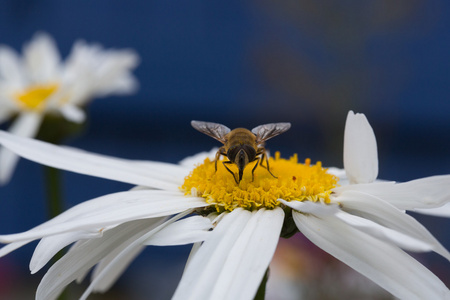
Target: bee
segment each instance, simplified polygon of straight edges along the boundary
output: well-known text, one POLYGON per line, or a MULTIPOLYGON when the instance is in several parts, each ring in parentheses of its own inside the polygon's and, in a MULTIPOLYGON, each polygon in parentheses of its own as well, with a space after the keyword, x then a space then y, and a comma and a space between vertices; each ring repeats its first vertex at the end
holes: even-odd
POLYGON ((256 163, 252 170, 252 182, 254 179, 254 172, 258 164, 267 169, 270 174, 275 178, 277 178, 270 170, 268 158, 264 144, 267 140, 287 131, 291 125, 290 123, 272 123, 258 126, 250 130, 243 128, 238 128, 231 130, 227 127, 221 124, 209 122, 195 121, 191 121, 191 125, 199 131, 219 141, 224 144, 217 152, 215 156, 215 170, 217 173, 217 163, 221 155, 226 157, 230 160, 222 162, 227 171, 229 171, 238 185, 242 179, 244 168, 250 163, 256 161, 256 163), (238 180, 233 172, 228 167, 229 164, 235 164, 238 168, 238 180), (266 161, 266 166, 262 166, 264 161, 266 161))

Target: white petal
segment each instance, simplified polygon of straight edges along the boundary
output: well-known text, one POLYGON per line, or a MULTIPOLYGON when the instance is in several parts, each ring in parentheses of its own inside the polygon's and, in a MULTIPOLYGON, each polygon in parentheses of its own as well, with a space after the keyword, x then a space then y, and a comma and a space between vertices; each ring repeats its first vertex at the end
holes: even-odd
POLYGON ((332 190, 337 196, 347 190, 357 190, 380 198, 403 210, 423 209, 440 207, 447 203, 450 203, 450 175, 440 175, 438 176, 431 176, 402 183, 388 182, 377 182, 369 184, 359 184, 346 186, 342 186, 332 190))
POLYGON ((253 299, 274 253, 279 237, 284 217, 282 209, 278 208, 273 210, 260 209, 251 213, 241 209, 237 209, 230 213, 226 214, 214 230, 212 234, 201 246, 189 263, 176 291, 172 299, 253 299))
MULTIPOLYGON (((373 221, 381 225, 408 236, 418 241, 421 241, 430 246, 430 249, 426 249, 426 247, 421 250, 420 242, 416 251, 428 251, 432 250, 440 254, 450 260, 450 254, 433 236, 425 227, 412 217, 401 211, 389 203, 371 195, 356 191, 347 190, 334 200, 342 204, 342 210, 350 213, 373 221)), ((402 246, 409 250, 415 250, 412 244, 411 244, 409 249, 406 245, 402 246)), ((407 242, 406 237, 401 240, 407 242)), ((414 243, 411 239, 408 241, 414 243)))
POLYGON ((370 235, 379 239, 401 247, 403 249, 411 251, 422 252, 432 251, 432 245, 429 244, 421 240, 402 233, 381 225, 370 220, 343 212, 339 212, 336 216, 343 221, 351 226, 360 230, 370 235))
POLYGON ((202 244, 202 242, 196 242, 198 243, 194 243, 190 252, 188 259, 187 259, 185 267, 183 273, 184 275, 184 271, 185 273, 193 257, 195 257, 196 254, 200 248, 202 244))
POLYGON ((2 257, 19 248, 27 244, 33 240, 24 240, 26 241, 14 242, 7 245, 6 245, 0 249, 0 257, 2 257))
POLYGON ((250 220, 231 251, 217 280, 211 299, 236 299, 240 298, 245 299, 253 299, 260 285, 275 252, 284 219, 284 211, 280 208, 276 208, 272 210, 267 210, 261 209, 254 213, 251 220, 250 220))
POLYGON ((192 156, 187 157, 180 161, 179 165, 186 167, 191 170, 198 165, 203 163, 206 158, 210 158, 210 160, 214 160, 216 154, 218 150, 216 147, 211 150, 207 152, 201 152, 192 156))
POLYGON ((179 193, 173 193, 151 190, 138 190, 112 194, 104 196, 88 201, 82 203, 70 209, 51 220, 40 225, 28 231, 22 233, 6 235, 0 235, 0 242, 5 243, 38 239, 43 237, 71 231, 99 229, 97 230, 104 230, 106 226, 114 225, 138 219, 151 218, 172 215, 193 208, 209 206, 202 198, 186 197, 179 193))
POLYGON ((344 166, 350 183, 369 183, 374 181, 378 174, 378 163, 376 139, 373 131, 364 114, 354 114, 352 110, 348 114, 345 128, 344 141, 344 166))
POLYGON ((137 246, 125 254, 120 260, 116 261, 112 270, 107 270, 107 272, 103 272, 113 261, 118 255, 110 255, 115 253, 111 253, 106 256, 95 268, 92 274, 92 281, 96 281, 92 287, 92 291, 101 293, 105 292, 111 288, 111 287, 123 273, 126 269, 131 263, 145 248, 145 246, 137 246))
POLYGON ((345 169, 341 169, 333 167, 329 167, 328 169, 327 167, 327 173, 331 174, 339 178, 338 184, 341 185, 348 185, 349 183, 349 181, 347 177, 345 169))
POLYGON ((111 94, 126 94, 136 91, 138 84, 136 78, 129 72, 136 67, 139 61, 138 55, 132 50, 104 50, 98 45, 88 45, 82 41, 78 41, 74 46, 70 55, 67 60, 64 78, 65 85, 71 87, 71 98, 70 102, 77 105, 83 105, 88 101, 95 97, 102 97, 111 94))
POLYGON ((378 190, 374 195, 387 201, 401 209, 432 208, 439 207, 450 202, 450 175, 442 175, 440 176, 432 176, 396 184, 391 191, 387 190, 378 190))
POLYGON ((19 86, 15 86, 15 88, 19 88, 22 83, 23 85, 24 75, 23 65, 17 54, 14 50, 7 46, 0 46, 0 78, 10 82, 10 84, 18 84, 19 86))
POLYGON ((332 215, 319 218, 312 215, 305 215, 293 211, 294 221, 301 232, 314 243, 321 248, 364 275, 397 297, 403 299, 448 299, 450 292, 444 284, 432 273, 417 261, 397 247, 383 242, 352 227, 332 215))
POLYGON ((94 238, 101 237, 103 233, 102 231, 95 231, 91 232, 83 231, 77 231, 64 234, 60 234, 48 237, 42 238, 35 250, 30 263, 30 270, 32 274, 37 272, 57 253, 62 249, 68 245, 76 241, 83 239, 89 239, 94 238))
POLYGON ((135 165, 140 169, 150 169, 164 170, 163 178, 169 182, 175 183, 177 186, 181 186, 183 184, 184 180, 189 174, 192 170, 192 168, 189 168, 175 164, 153 161, 141 161, 137 160, 132 162, 134 166, 135 165))
POLYGON ((123 271, 126 264, 138 251, 142 246, 142 243, 150 238, 150 237, 169 225, 192 212, 192 210, 188 210, 179 214, 164 222, 160 222, 158 226, 153 227, 145 232, 141 232, 140 236, 136 236, 133 240, 114 249, 105 258, 107 263, 103 264, 98 272, 96 272, 90 285, 79 299, 86 299, 91 292, 97 289, 102 288, 107 284, 110 285, 114 279, 118 277, 123 271))
POLYGON ((396 184, 394 181, 384 181, 380 182, 376 181, 376 182, 365 184, 353 184, 341 186, 334 188, 333 189, 333 195, 337 197, 341 195, 344 192, 349 190, 354 191, 360 191, 372 195, 383 190, 387 190, 392 191, 392 187, 396 184))
POLYGON ((444 205, 443 206, 434 208, 426 209, 415 209, 411 211, 413 211, 417 213, 435 216, 441 217, 445 217, 449 218, 450 216, 450 203, 448 203, 444 205))
POLYGON ((106 89, 102 91, 97 95, 100 97, 108 96, 110 94, 125 95, 129 94, 134 93, 139 89, 139 83, 136 77, 132 74, 125 73, 120 75, 122 76, 118 76, 114 81, 114 86, 110 86, 106 89))
POLYGON ((282 203, 287 206, 299 212, 304 213, 312 214, 318 216, 324 216, 337 214, 339 210, 339 206, 336 204, 330 204, 326 205, 322 203, 318 202, 304 201, 287 201, 283 199, 277 199, 282 203))
MULTIPOLYGON (((42 119, 42 115, 35 113, 21 113, 15 121, 11 126, 9 131, 12 134, 24 137, 33 137, 37 132, 40 126, 42 119)), ((0 147, 0 183, 5 183, 9 181, 16 166, 19 158, 16 154, 7 149, 3 147, 0 147)))
POLYGON ((182 245, 204 241, 210 233, 208 230, 212 228, 212 224, 210 220, 206 217, 198 216, 194 216, 187 218, 171 224, 167 226, 160 231, 151 236, 147 241, 143 241, 145 245, 167 246, 178 245, 182 245))
POLYGON ((60 110, 64 117, 68 120, 77 123, 81 123, 85 121, 86 117, 85 112, 81 109, 78 107, 74 105, 67 104, 60 107, 60 110))
POLYGON ((370 196, 362 194, 351 194, 347 192, 334 200, 344 206, 342 210, 351 212, 369 219, 369 220, 363 219, 355 216, 347 215, 340 211, 338 204, 333 204, 325 205, 321 203, 316 203, 308 201, 301 202, 297 201, 287 201, 279 199, 280 202, 293 209, 301 213, 312 214, 319 217, 326 216, 335 215, 351 225, 372 235, 396 244, 408 250, 417 251, 430 251, 435 250, 448 259, 450 255, 443 247, 423 226, 414 219, 395 208, 387 203, 383 206, 379 199, 370 199, 376 203, 365 203, 368 201, 357 201, 364 197, 369 199, 370 196), (380 223, 375 223, 370 219, 380 223))
POLYGON ((55 299, 68 284, 83 274, 109 253, 113 251, 121 252, 119 251, 125 248, 146 233, 160 224, 165 218, 155 218, 130 222, 114 228, 104 233, 103 238, 93 239, 89 240, 74 247, 51 267, 45 275, 38 287, 36 294, 36 299, 48 300, 55 299))
POLYGON ((241 209, 236 209, 230 213, 223 213, 224 216, 213 231, 213 234, 202 245, 190 262, 184 273, 182 278, 172 299, 206 299, 209 297, 201 297, 201 295, 210 295, 217 275, 223 267, 224 261, 239 236, 249 220, 252 214, 248 211, 241 209))
POLYGON ((53 39, 48 34, 42 33, 37 33, 29 44, 24 47, 24 57, 30 73, 35 81, 41 82, 45 82, 57 80, 59 73, 59 65, 61 60, 59 52, 53 39))
POLYGON ((124 94, 134 92, 138 86, 137 82, 134 77, 128 73, 130 69, 134 69, 138 65, 139 59, 138 55, 132 50, 123 50, 119 51, 115 50, 107 50, 103 55, 102 63, 98 67, 96 77, 97 80, 94 92, 96 96, 105 96, 112 93, 122 93, 124 94))
POLYGON ((35 140, 22 138, 0 131, 0 144, 8 148, 21 156, 36 162, 57 168, 78 173, 139 185, 168 190, 178 191, 178 185, 172 182, 168 181, 174 179, 170 174, 166 177, 163 163, 155 163, 151 169, 151 162, 147 162, 146 166, 141 168, 131 160, 121 159, 90 153, 65 147, 62 147, 35 140))

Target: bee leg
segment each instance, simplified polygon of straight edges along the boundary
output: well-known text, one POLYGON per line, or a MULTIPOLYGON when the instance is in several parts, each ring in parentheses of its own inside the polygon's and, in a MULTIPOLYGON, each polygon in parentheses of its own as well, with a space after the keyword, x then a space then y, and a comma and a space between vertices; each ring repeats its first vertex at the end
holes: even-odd
POLYGON ((220 158, 220 155, 222 155, 226 156, 226 153, 224 148, 222 146, 217 152, 215 156, 215 172, 217 172, 217 163, 220 158))
POLYGON ((222 162, 224 166, 227 170, 229 172, 232 174, 234 179, 237 184, 239 184, 240 180, 241 180, 241 176, 240 175, 239 182, 237 180, 234 173, 226 166, 226 164, 230 164, 234 163, 230 161, 225 161, 223 162, 222 162))
POLYGON ((275 176, 270 170, 269 162, 268 159, 268 155, 267 157, 265 150, 262 154, 261 158, 261 162, 260 165, 267 169, 270 174, 275 178, 279 178, 275 176), (265 159, 267 167, 264 167, 262 162, 265 160, 263 159, 265 159))
POLYGON ((261 166, 263 164, 261 163, 260 162, 260 158, 256 158, 255 160, 257 161, 255 165, 252 170, 252 183, 254 180, 254 172, 259 163, 260 163, 261 166))

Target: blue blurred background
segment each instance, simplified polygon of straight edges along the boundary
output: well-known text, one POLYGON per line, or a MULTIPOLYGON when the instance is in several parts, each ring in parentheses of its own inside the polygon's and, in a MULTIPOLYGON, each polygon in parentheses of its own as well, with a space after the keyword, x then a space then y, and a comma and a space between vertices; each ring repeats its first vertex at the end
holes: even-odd
MULTIPOLYGON (((286 121, 293 123, 291 130, 270 142, 268 146, 272 151, 281 150, 283 157, 297 152, 300 156, 322 161, 324 165, 342 167, 342 145, 344 124, 348 109, 365 113, 373 127, 378 141, 381 178, 402 181, 450 172, 450 2, 445 0, 312 1, 136 1, 0 0, 0 42, 21 51, 23 45, 38 31, 45 31, 54 37, 63 56, 67 56, 75 40, 81 39, 102 44, 106 48, 134 48, 141 57, 141 62, 135 73, 140 83, 140 90, 134 95, 97 99, 88 107, 90 119, 82 134, 67 141, 69 145, 95 152, 132 159, 160 160, 175 163, 185 157, 218 145, 215 141, 193 130, 188 122, 193 119, 218 122, 231 127, 254 127, 264 123, 286 121)), ((109 299, 169 299, 182 272, 189 247, 152 248, 147 250, 105 297, 109 299)), ((46 220, 42 167, 22 159, 12 181, 0 189, 0 233, 11 233, 25 230, 46 220)), ((26 247, 0 260, 0 293, 14 299, 31 298, 43 272, 30 276, 27 266, 33 247, 26 247), (28 282, 29 289, 14 289, 18 284, 28 282)), ((64 172, 64 191, 67 207, 104 194, 129 189, 130 185, 64 172)), ((421 221, 450 249, 449 222, 441 218, 420 217, 421 221)), ((436 255, 420 256, 446 283, 450 284, 448 263, 436 255)))

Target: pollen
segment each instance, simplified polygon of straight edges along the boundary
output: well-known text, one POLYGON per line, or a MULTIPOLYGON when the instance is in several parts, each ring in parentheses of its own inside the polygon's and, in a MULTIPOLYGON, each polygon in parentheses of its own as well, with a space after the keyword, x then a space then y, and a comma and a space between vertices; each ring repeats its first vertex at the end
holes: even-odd
MULTIPOLYGON (((250 210, 262 208, 272 209, 281 205, 278 199, 316 202, 329 203, 331 191, 337 184, 338 180, 336 176, 327 173, 327 169, 323 168, 321 162, 312 165, 310 159, 306 159, 304 163, 298 163, 298 159, 296 154, 288 159, 281 158, 278 151, 274 157, 269 159, 270 170, 277 178, 273 177, 264 166, 258 166, 254 172, 254 178, 252 182, 252 170, 256 161, 246 167, 241 183, 237 184, 231 173, 226 170, 220 160, 217 165, 217 173, 215 169, 215 163, 208 158, 194 169, 186 178, 181 188, 188 195, 203 197, 205 201, 215 207, 218 212, 231 211, 239 207, 250 210)), ((238 168, 234 165, 227 165, 237 176, 238 168)))
POLYGON ((50 83, 51 84, 38 85, 34 85, 27 88, 22 91, 15 94, 15 97, 24 109, 33 110, 40 110, 44 108, 46 102, 49 98, 58 88, 58 84, 50 83))

